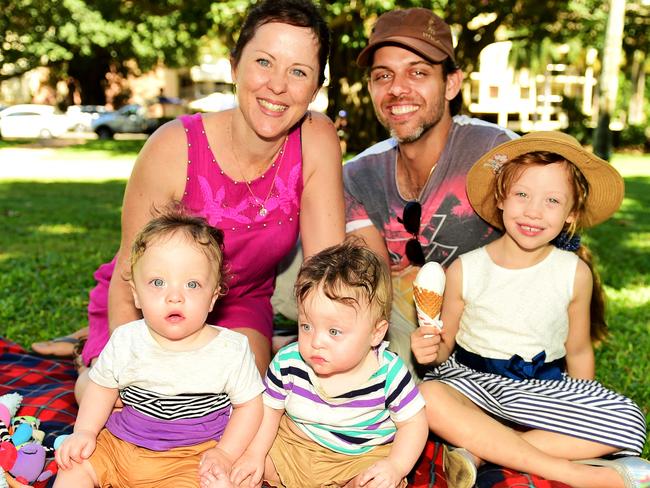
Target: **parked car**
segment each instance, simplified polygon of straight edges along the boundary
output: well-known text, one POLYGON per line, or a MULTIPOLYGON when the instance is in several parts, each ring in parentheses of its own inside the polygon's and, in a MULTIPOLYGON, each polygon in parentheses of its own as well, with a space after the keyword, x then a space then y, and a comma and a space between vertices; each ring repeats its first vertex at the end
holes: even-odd
POLYGON ((215 92, 202 98, 194 100, 187 105, 192 110, 204 112, 216 112, 234 108, 237 103, 235 95, 232 93, 215 92))
POLYGON ((69 130, 70 126, 70 122, 68 118, 57 110, 55 106, 34 104, 20 104, 8 107, 0 112, 0 136, 4 138, 47 138, 60 136, 69 130))
POLYGON ((85 132, 92 131, 92 121, 101 115, 110 112, 103 105, 72 105, 67 108, 66 115, 68 116, 72 130, 85 132))
POLYGON ((116 133, 151 133, 158 125, 157 119, 151 119, 147 117, 146 108, 137 104, 132 104, 121 107, 118 111, 108 112, 92 120, 91 125, 92 130, 97 134, 100 139, 112 139, 116 133))

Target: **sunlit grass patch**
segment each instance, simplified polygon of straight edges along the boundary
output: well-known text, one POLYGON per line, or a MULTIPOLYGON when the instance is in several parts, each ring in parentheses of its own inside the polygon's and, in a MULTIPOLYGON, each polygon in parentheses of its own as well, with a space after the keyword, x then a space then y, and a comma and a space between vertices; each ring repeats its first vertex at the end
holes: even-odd
POLYGON ((87 232, 83 227, 75 226, 71 224, 59 224, 57 225, 42 225, 38 226, 35 230, 40 234, 58 235, 69 234, 77 234, 87 232))

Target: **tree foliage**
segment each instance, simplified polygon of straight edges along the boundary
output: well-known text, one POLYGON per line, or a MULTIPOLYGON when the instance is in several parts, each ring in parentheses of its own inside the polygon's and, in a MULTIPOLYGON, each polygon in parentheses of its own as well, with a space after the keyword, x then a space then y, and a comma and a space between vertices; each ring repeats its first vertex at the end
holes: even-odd
MULTIPOLYGON (((364 76, 355 66, 354 59, 365 44, 372 25, 380 14, 393 8, 404 8, 419 6, 432 9, 450 24, 457 40, 456 55, 459 66, 467 73, 478 68, 479 53, 488 45, 498 40, 513 41, 514 64, 530 67, 535 72, 543 72, 548 63, 568 63, 577 72, 584 72, 587 48, 601 48, 601 59, 608 14, 607 3, 600 0, 548 0, 544 2, 533 0, 453 0, 407 1, 380 0, 360 2, 326 2, 326 10, 335 41, 332 55, 330 97, 331 117, 339 107, 349 108, 351 132, 355 134, 349 145, 354 150, 364 149, 368 143, 380 138, 382 133, 372 117, 370 100, 365 90, 357 90, 364 76), (563 44, 569 49, 558 49, 563 44)), ((650 6, 641 0, 628 0, 623 48, 629 61, 636 51, 646 52, 650 39, 650 6)), ((623 67, 628 70, 633 66, 630 61, 623 67)), ((633 78, 627 71, 625 79, 633 78)))
MULTIPOLYGON (((55 78, 64 79, 69 75, 80 81, 84 103, 102 103, 106 73, 112 71, 125 74, 131 70, 144 72, 161 62, 170 67, 189 66, 196 62, 201 44, 206 38, 217 39, 228 48, 232 48, 246 12, 253 2, 246 0, 195 0, 189 3, 178 0, 6 0, 0 14, 0 34, 2 41, 0 56, 0 80, 23 73, 38 66, 49 66, 55 78)), ((607 3, 600 0, 495 0, 320 0, 321 7, 332 30, 332 49, 329 81, 330 115, 333 119, 340 109, 347 110, 350 131, 355 134, 348 147, 354 152, 386 135, 376 122, 365 84, 363 71, 356 67, 355 58, 365 45, 372 26, 380 14, 394 8, 423 7, 431 9, 450 23, 458 40, 457 61, 466 73, 476 68, 480 51, 495 40, 512 40, 515 63, 529 67, 542 66, 563 56, 562 61, 580 66, 584 61, 584 48, 602 46, 607 16, 607 3), (571 49, 559 53, 555 47, 559 43, 567 43, 571 49)), ((650 7, 641 0, 628 0, 624 48, 630 60, 634 51, 647 48, 650 29, 650 7)))
POLYGON ((0 34, 2 41, 0 80, 19 75, 40 66, 50 67, 54 78, 74 77, 80 83, 83 103, 104 103, 105 74, 111 71, 125 74, 134 68, 145 72, 160 62, 170 67, 192 65, 196 60, 197 44, 212 25, 207 13, 212 2, 207 0, 194 0, 188 3, 177 0, 7 0, 0 12, 0 34))
POLYGON ((498 2, 482 0, 448 0, 410 1, 378 0, 362 2, 348 1, 327 2, 325 6, 334 39, 330 68, 332 83, 330 87, 330 117, 340 108, 346 109, 350 115, 350 127, 355 136, 349 143, 350 150, 356 151, 383 137, 384 133, 372 115, 372 106, 365 87, 364 74, 355 65, 356 56, 366 44, 366 40, 377 17, 383 13, 394 8, 425 7, 433 10, 450 24, 457 40, 456 55, 458 64, 466 73, 476 69, 480 52, 485 47, 497 39, 497 32, 509 32, 512 39, 523 38, 532 43, 548 36, 547 25, 556 23, 560 12, 566 8, 566 0, 549 0, 542 2, 531 0, 502 0, 498 2))

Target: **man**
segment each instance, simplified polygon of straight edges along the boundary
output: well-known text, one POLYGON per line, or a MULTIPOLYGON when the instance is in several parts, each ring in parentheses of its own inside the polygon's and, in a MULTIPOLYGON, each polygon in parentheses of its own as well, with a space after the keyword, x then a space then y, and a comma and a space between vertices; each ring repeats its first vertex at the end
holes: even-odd
POLYGON ((346 197, 346 232, 360 237, 387 262, 392 272, 394 298, 389 337, 392 349, 411 365, 410 334, 417 324, 412 295, 412 282, 424 261, 437 261, 445 267, 461 254, 485 244, 497 237, 499 233, 474 213, 465 192, 465 179, 468 170, 479 157, 493 147, 517 136, 503 128, 469 117, 456 115, 462 103, 460 92, 463 74, 456 65, 450 27, 427 8, 388 11, 379 17, 367 45, 358 56, 357 65, 368 69, 368 88, 377 117, 390 133, 391 138, 373 145, 344 166, 344 181, 346 197))

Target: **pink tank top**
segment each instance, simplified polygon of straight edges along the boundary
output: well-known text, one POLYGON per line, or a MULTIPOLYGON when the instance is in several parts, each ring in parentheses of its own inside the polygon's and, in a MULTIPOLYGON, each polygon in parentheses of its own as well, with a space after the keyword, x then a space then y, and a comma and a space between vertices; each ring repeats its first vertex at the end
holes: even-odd
POLYGON ((273 291, 277 265, 293 248, 298 238, 300 202, 303 188, 300 126, 290 132, 283 151, 265 173, 247 185, 242 181, 234 181, 222 170, 209 145, 200 113, 180 117, 187 134, 188 152, 187 179, 183 202, 190 211, 207 219, 210 224, 224 230, 225 268, 229 276, 227 295, 219 299, 208 319, 208 323, 230 328, 252 328, 271 338, 273 313, 270 301, 273 291))

